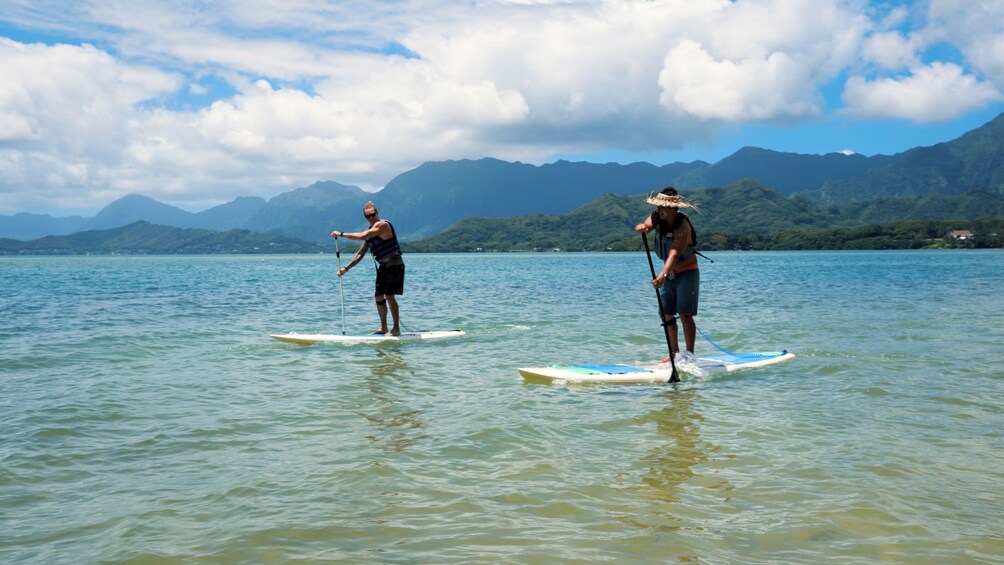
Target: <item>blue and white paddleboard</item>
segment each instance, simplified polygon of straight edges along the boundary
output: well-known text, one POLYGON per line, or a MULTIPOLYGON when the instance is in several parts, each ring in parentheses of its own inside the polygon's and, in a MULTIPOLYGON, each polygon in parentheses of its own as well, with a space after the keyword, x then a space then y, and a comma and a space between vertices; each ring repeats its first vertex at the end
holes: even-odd
MULTIPOLYGON (((590 363, 516 369, 526 381, 547 382, 574 382, 623 383, 628 384, 669 382, 673 370, 669 363, 650 362, 636 365, 622 364, 602 364, 590 363)), ((696 358, 696 369, 692 369, 695 374, 706 375, 724 373, 776 364, 794 359, 794 354, 784 351, 777 352, 763 352, 724 354, 696 358)), ((685 374, 685 366, 677 368, 681 375, 685 374)))
POLYGON ((382 343, 406 341, 442 339, 466 335, 464 331, 458 329, 453 330, 406 332, 399 335, 379 334, 353 335, 329 334, 301 334, 297 333, 281 334, 274 334, 269 337, 282 342, 303 345, 309 345, 321 343, 338 343, 345 344, 368 343, 382 343))

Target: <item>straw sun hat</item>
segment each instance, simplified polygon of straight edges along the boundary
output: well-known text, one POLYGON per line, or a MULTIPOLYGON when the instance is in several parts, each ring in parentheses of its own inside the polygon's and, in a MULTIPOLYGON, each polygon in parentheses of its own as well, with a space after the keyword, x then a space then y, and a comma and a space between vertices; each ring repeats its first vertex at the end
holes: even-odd
POLYGON ((660 192, 656 192, 649 195, 645 202, 657 206, 673 207, 679 209, 686 208, 694 208, 696 207, 678 194, 671 195, 660 192))

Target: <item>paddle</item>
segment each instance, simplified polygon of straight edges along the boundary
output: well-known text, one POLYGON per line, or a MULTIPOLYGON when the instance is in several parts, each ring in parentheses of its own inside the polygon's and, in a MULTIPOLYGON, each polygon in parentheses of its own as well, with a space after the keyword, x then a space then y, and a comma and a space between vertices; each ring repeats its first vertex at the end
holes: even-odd
MULTIPOLYGON (((671 376, 669 382, 671 383, 680 382, 679 374, 675 365, 675 360, 670 337, 669 328, 665 320, 665 314, 662 303, 661 297, 659 293, 659 289, 655 289, 656 293, 659 310, 660 320, 663 327, 668 348, 670 353, 669 357, 672 368, 671 376)), ((654 280, 656 277, 654 266, 646 233, 641 233, 643 240, 652 278, 654 280)))
MULTIPOLYGON (((340 291, 341 307, 342 329, 342 335, 346 334, 346 329, 344 306, 344 294, 342 278, 340 275, 338 279, 340 291)), ((340 255, 339 238, 335 238, 336 250, 336 258, 339 272, 341 270, 340 255)))

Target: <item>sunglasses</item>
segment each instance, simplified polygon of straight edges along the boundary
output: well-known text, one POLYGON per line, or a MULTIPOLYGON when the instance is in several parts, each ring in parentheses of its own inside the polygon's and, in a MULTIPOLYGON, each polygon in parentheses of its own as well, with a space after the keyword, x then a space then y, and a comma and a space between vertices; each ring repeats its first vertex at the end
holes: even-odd
POLYGON ((377 216, 377 212, 373 212, 373 213, 364 214, 364 217, 368 219, 371 218, 373 218, 377 216))

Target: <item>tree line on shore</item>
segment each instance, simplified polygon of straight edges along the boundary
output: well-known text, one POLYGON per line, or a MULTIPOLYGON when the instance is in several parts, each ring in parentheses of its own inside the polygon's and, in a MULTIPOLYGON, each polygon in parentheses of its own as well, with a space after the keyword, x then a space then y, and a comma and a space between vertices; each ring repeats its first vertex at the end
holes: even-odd
MULTIPOLYGON (((1003 248, 1004 246, 1004 217, 993 218, 961 221, 929 221, 911 220, 847 227, 791 229, 773 233, 715 232, 699 235, 698 248, 702 250, 820 250, 1003 248)), ((413 252, 491 252, 548 251, 635 251, 644 248, 640 236, 631 232, 614 239, 604 232, 555 230, 553 219, 546 216, 528 216, 515 223, 510 219, 480 222, 478 230, 468 229, 461 232, 463 237, 438 236, 405 245, 405 250, 413 252)))

